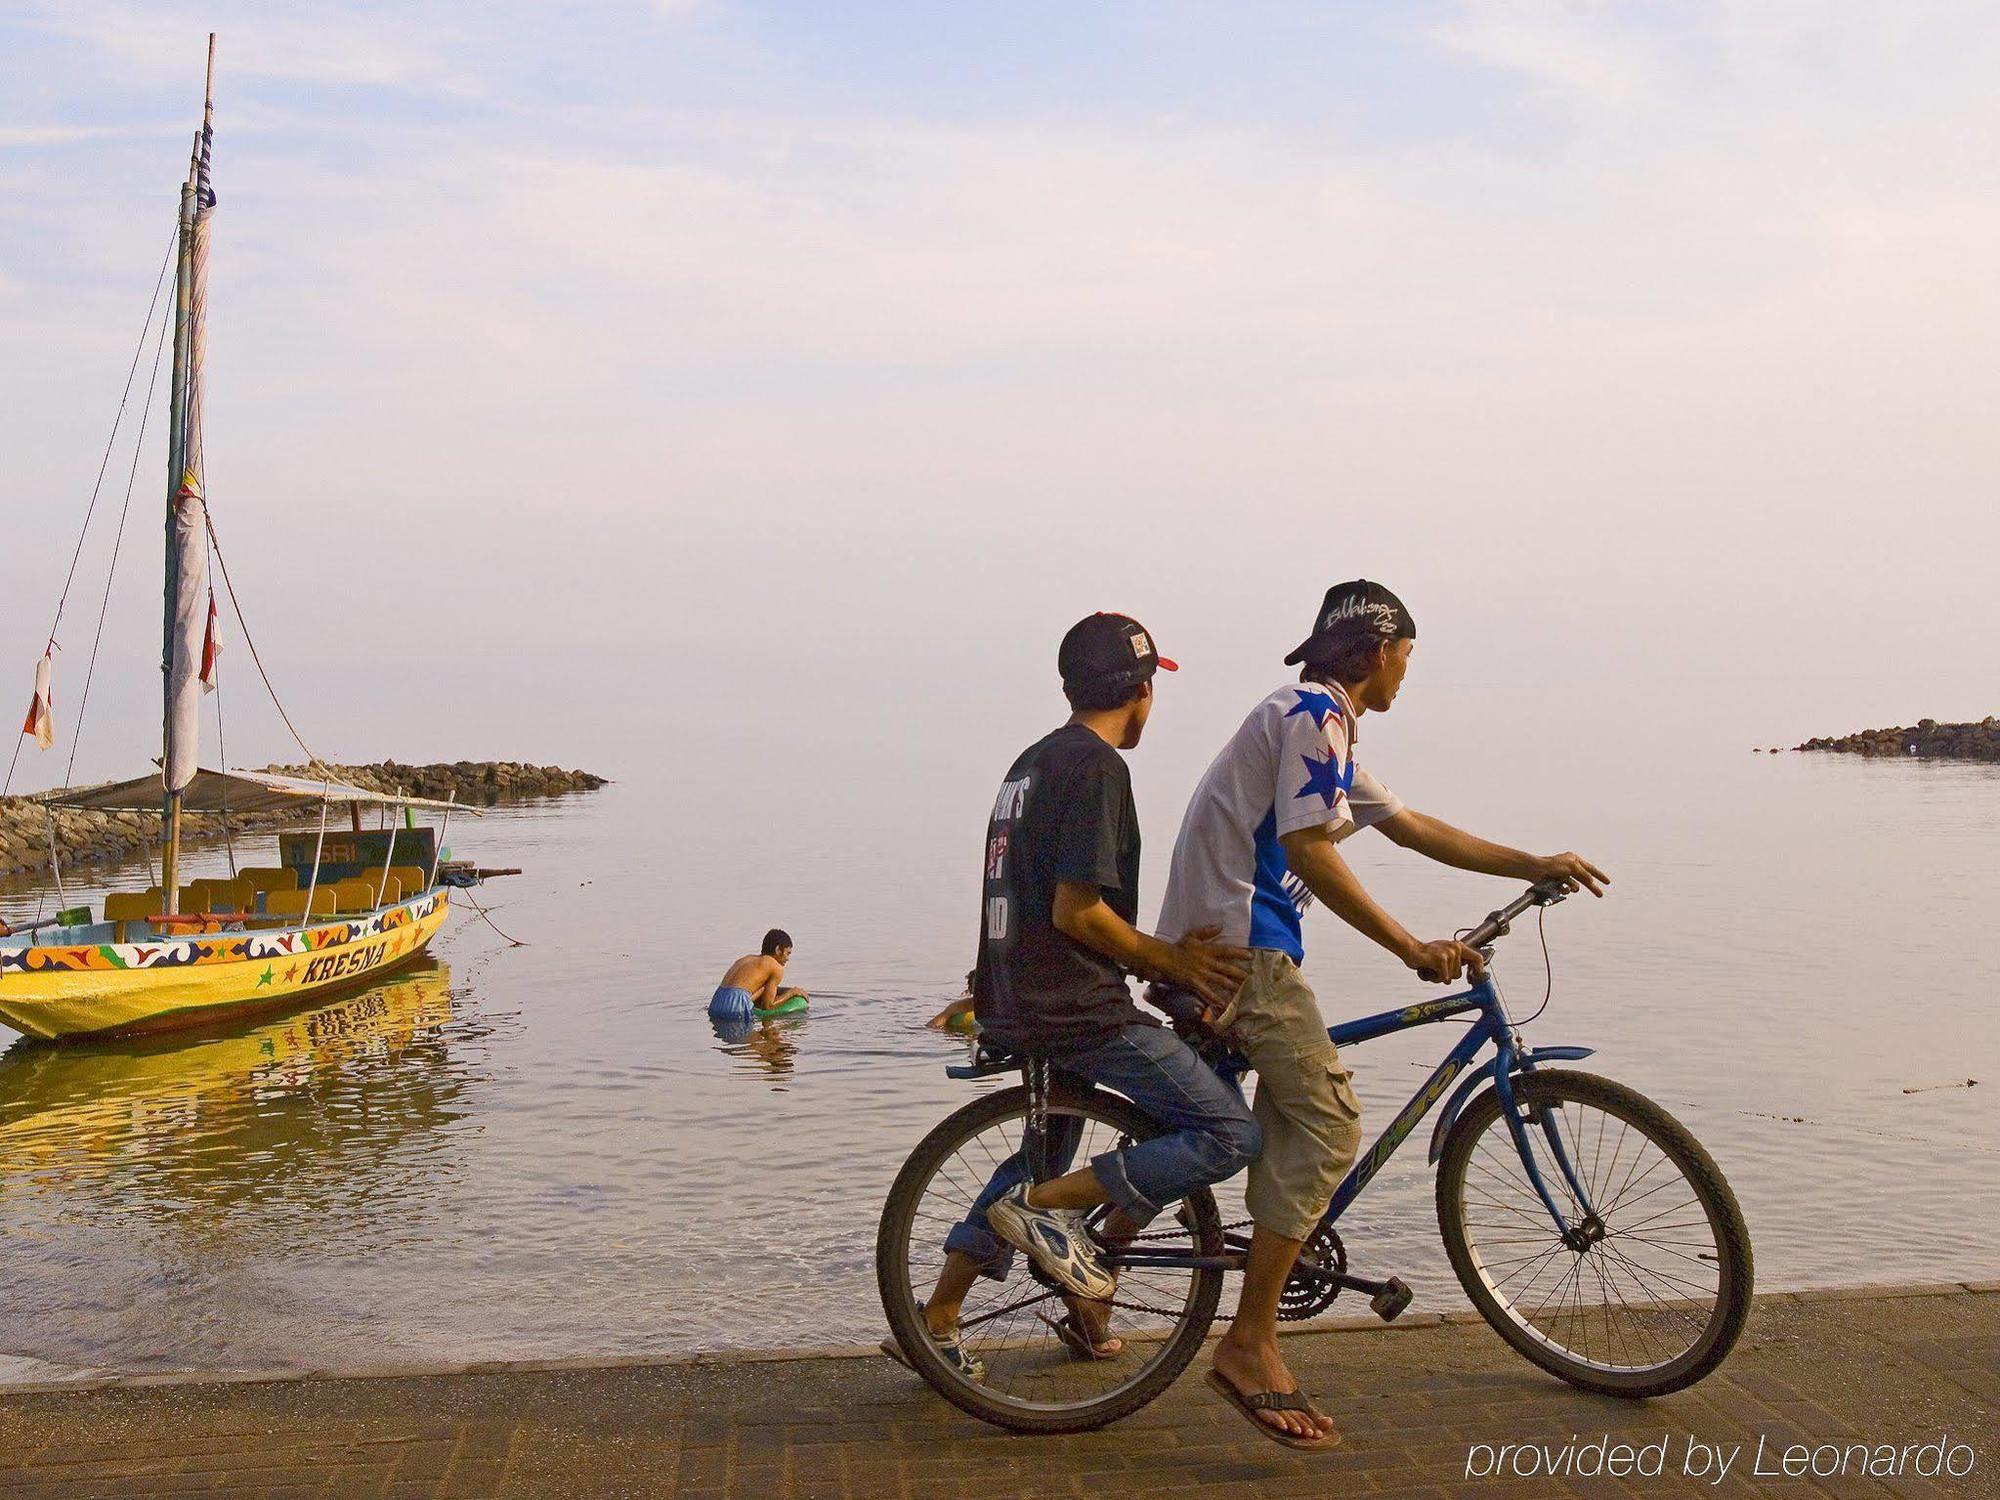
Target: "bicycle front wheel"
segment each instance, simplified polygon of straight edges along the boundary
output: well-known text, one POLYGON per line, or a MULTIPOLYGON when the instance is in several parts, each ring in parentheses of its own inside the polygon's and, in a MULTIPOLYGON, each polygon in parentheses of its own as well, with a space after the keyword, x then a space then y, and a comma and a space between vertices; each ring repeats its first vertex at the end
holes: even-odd
MULTIPOLYGON (((971 1214, 989 1182, 1022 1151, 1029 1090, 1018 1086, 980 1098, 946 1118, 920 1144, 895 1179, 881 1217, 877 1247, 878 1284, 891 1331, 906 1360, 940 1394, 975 1417, 1019 1432, 1064 1433, 1095 1429, 1141 1408, 1172 1384, 1198 1351, 1216 1315, 1223 1273, 1213 1268, 1149 1265, 1122 1269, 1107 1332, 1124 1342, 1123 1353, 1105 1360, 1077 1359, 1052 1326, 1072 1310, 1062 1293, 1020 1254, 1012 1254, 1004 1279, 977 1278, 962 1304, 959 1328, 962 1349, 982 1369, 976 1379, 947 1362, 929 1336, 921 1309, 946 1267, 945 1237, 971 1214)), ((1160 1127, 1127 1100, 1099 1090, 1077 1091, 1058 1085, 1049 1095, 1050 1133, 1074 1141, 1073 1165, 1157 1134, 1160 1127)), ((1204 1187, 1160 1214, 1136 1245, 1148 1250, 1219 1256, 1224 1248, 1220 1217, 1211 1193, 1204 1187)))
POLYGON ((1684 1389, 1717 1367, 1731 1350, 1749 1315, 1753 1274, 1749 1234, 1733 1194, 1707 1152, 1670 1114, 1631 1089, 1601 1077, 1571 1070, 1535 1070, 1512 1078, 1539 1174, 1579 1235, 1565 1242, 1529 1179, 1495 1089, 1481 1093, 1455 1122, 1443 1148, 1436 1189, 1439 1224, 1454 1272, 1477 1310, 1502 1338, 1534 1364, 1581 1388, 1635 1399, 1684 1389), (1590 1203, 1580 1203, 1560 1165, 1558 1143, 1590 1203))

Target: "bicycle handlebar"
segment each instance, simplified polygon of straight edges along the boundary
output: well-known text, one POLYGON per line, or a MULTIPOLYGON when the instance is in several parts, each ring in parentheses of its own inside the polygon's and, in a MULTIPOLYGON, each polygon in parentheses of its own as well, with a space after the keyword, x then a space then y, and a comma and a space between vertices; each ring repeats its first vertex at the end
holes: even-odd
MULTIPOLYGON (((1512 902, 1492 912, 1479 924, 1459 939, 1469 947, 1485 952, 1496 939, 1509 931, 1512 920, 1530 908, 1555 904, 1567 898, 1571 889, 1566 881, 1557 877, 1531 886, 1512 902)), ((1434 970, 1418 970, 1419 977, 1427 982, 1438 982, 1440 976, 1434 970)))
POLYGON ((1531 908, 1558 904, 1570 894, 1570 886, 1562 879, 1551 879, 1533 885, 1511 902, 1491 913, 1462 940, 1468 945, 1476 949, 1485 947, 1509 931, 1512 920, 1531 908))

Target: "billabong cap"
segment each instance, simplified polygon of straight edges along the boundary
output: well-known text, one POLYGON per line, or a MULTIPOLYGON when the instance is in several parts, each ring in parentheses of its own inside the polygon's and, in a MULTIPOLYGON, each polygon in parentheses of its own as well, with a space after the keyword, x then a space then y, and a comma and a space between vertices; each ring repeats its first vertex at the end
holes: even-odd
POLYGON ((1122 614, 1099 612, 1082 619, 1067 632, 1059 648, 1058 667, 1062 682, 1070 687, 1130 688, 1153 677, 1157 670, 1178 671, 1177 663, 1159 655, 1148 632, 1135 620, 1122 614))
POLYGON ((1362 578, 1330 587, 1326 594, 1309 638, 1283 659, 1288 666, 1324 660, 1354 642, 1415 638, 1414 620, 1400 600, 1384 586, 1362 578))

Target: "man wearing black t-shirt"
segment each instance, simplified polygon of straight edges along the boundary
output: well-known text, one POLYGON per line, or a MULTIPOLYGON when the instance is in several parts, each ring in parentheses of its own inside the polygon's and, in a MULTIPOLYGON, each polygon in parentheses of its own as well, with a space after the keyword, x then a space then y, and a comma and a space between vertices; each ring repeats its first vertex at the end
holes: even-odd
MULTIPOLYGON (((1122 751, 1137 746, 1152 706, 1154 673, 1176 666, 1158 656, 1146 631, 1125 615, 1095 614, 1078 623, 1063 639, 1057 663, 1073 713, 1066 723, 1023 752, 1003 779, 987 828, 980 946, 972 991, 981 1028, 1003 1042, 1044 1055, 1054 1068, 1121 1092, 1167 1128, 1167 1134, 1105 1154, 1053 1181, 1033 1185, 1019 1155, 1005 1162, 946 1241, 947 1261, 924 1312, 941 1354, 972 1379, 981 1373, 955 1336, 959 1307, 978 1275, 1004 1279, 1016 1248, 1068 1289, 1070 1310, 1056 1330, 1079 1356, 1109 1356, 1121 1347, 1105 1327, 1115 1278, 1082 1222, 1082 1211, 1110 1203, 1106 1238, 1127 1237, 1195 1188, 1224 1180, 1247 1165, 1259 1149, 1259 1130, 1242 1100, 1173 1033, 1139 1012, 1126 987, 1127 971, 1184 985, 1220 1012, 1247 976, 1246 950, 1215 944, 1215 929, 1200 929, 1171 944, 1137 931, 1140 832, 1122 751)), ((1076 1132, 1056 1130, 1050 1153, 1065 1165, 1076 1148, 1076 1132)))

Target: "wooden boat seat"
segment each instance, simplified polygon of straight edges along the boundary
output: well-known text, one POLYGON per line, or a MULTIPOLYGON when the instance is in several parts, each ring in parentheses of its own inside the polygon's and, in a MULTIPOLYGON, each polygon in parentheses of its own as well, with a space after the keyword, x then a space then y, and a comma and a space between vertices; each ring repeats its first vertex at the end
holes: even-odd
POLYGON ((421 867, 393 865, 389 869, 388 874, 399 882, 402 898, 406 899, 422 892, 428 887, 427 872, 421 867))
POLYGON ((239 871, 238 880, 250 882, 252 890, 259 892, 297 888, 299 884, 297 871, 289 867, 247 867, 239 871))
MULTIPOLYGON (((266 892, 263 912, 253 919, 255 926, 278 927, 294 925, 307 916, 307 891, 295 889, 277 889, 266 892)), ((342 908, 334 890, 322 887, 312 893, 312 917, 336 916, 342 908)))
POLYGON ((207 882, 210 898, 210 911, 215 912, 253 912, 257 904, 257 891, 253 884, 240 877, 228 880, 217 878, 207 882))
POLYGON ((337 894, 341 911, 364 911, 372 909, 377 903, 377 885, 366 877, 349 877, 331 883, 331 889, 337 894))
POLYGON ((113 942, 122 944, 128 941, 128 925, 132 922, 147 922, 164 904, 164 890, 158 886, 142 892, 113 892, 106 895, 104 903, 104 920, 113 925, 113 942))
POLYGON ((347 878, 334 884, 341 893, 344 909, 366 909, 395 904, 400 898, 401 883, 393 877, 385 878, 373 873, 367 875, 347 878), (351 908, 348 893, 351 887, 353 897, 351 908))

